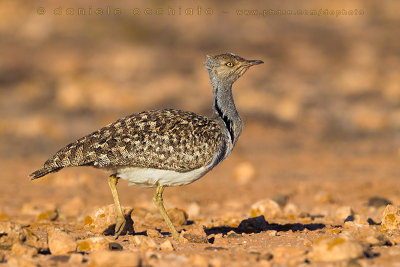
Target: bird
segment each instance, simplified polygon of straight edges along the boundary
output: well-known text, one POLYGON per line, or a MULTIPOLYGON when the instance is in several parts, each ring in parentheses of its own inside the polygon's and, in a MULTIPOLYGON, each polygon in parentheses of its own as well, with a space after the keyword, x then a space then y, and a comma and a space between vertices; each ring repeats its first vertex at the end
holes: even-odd
POLYGON ((213 116, 208 117, 191 112, 174 109, 166 109, 145 111, 122 118, 88 135, 83 137, 59 150, 45 162, 42 168, 30 173, 31 181, 67 167, 90 166, 112 172, 108 178, 108 182, 113 198, 116 212, 115 239, 119 237, 126 226, 126 221, 121 207, 117 190, 117 184, 119 179, 127 180, 130 185, 156 188, 154 193, 153 200, 169 229, 173 239, 179 240, 179 234, 168 215, 164 207, 163 194, 165 187, 188 185, 202 177, 230 155, 243 129, 243 123, 236 108, 232 92, 232 84, 252 66, 264 63, 260 60, 247 60, 233 53, 226 53, 213 56, 206 55, 205 67, 208 72, 213 92, 213 116))

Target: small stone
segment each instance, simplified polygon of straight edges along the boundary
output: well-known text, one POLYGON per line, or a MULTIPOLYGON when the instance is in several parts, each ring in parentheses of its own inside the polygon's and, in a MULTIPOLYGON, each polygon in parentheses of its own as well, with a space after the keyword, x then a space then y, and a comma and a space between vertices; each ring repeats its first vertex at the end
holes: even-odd
POLYGON ((185 232, 181 233, 182 236, 190 242, 197 243, 208 243, 208 240, 207 235, 204 230, 204 227, 200 225, 194 225, 192 228, 185 232))
POLYGON ((275 263, 282 264, 293 265, 297 265, 304 261, 306 257, 306 250, 292 247, 278 247, 273 250, 273 260, 275 263))
POLYGON ((68 261, 69 264, 72 265, 80 265, 83 261, 83 255, 80 253, 75 253, 71 255, 68 261))
POLYGON ((128 266, 134 267, 137 266, 141 266, 141 259, 139 253, 135 252, 127 251, 95 251, 90 254, 89 266, 96 266, 103 267, 113 266, 117 267, 128 266))
POLYGON ((266 218, 276 218, 282 215, 282 211, 278 203, 270 199, 264 199, 266 200, 261 200, 255 203, 251 206, 250 217, 257 217, 262 215, 266 218))
POLYGON ((290 216, 293 217, 298 215, 299 213, 298 207, 294 204, 293 203, 290 203, 286 204, 283 210, 283 211, 286 216, 290 216))
POLYGON ((379 197, 371 197, 368 201, 368 206, 377 208, 385 206, 392 204, 392 202, 385 198, 379 197))
MULTIPOLYGON (((115 209, 115 205, 111 204, 110 205, 104 206, 97 209, 92 212, 85 218, 84 223, 85 228, 96 234, 110 235, 114 235, 115 231, 116 215, 115 209)), ((124 235, 127 233, 133 234, 134 230, 133 229, 133 222, 131 218, 132 208, 122 207, 123 213, 125 214, 126 224, 125 228, 120 235, 124 235)))
POLYGON ((191 202, 193 203, 190 203, 188 208, 187 209, 188 217, 192 219, 198 217, 200 213, 200 205, 195 202, 191 202))
POLYGON ((316 239, 313 244, 311 253, 310 254, 313 260, 318 261, 327 261, 327 262, 353 259, 361 257, 364 255, 362 245, 358 242, 354 240, 350 239, 344 235, 340 235, 333 238, 331 237, 321 237, 316 239))
POLYGON ((275 195, 272 199, 274 201, 279 204, 279 206, 283 208, 284 207, 285 207, 289 199, 289 196, 287 195, 281 194, 277 194, 279 195, 275 195))
POLYGON ((383 229, 386 230, 391 230, 400 229, 400 210, 398 206, 391 205, 387 205, 383 213, 382 219, 382 223, 381 224, 383 229))
POLYGON ((13 244, 11 251, 14 255, 19 256, 24 256, 31 257, 38 254, 38 250, 36 248, 19 243, 14 243, 16 244, 13 244))
POLYGON ((349 217, 354 215, 354 212, 350 206, 342 206, 336 210, 335 215, 337 219, 343 222, 349 218, 349 217))
POLYGON ((147 236, 153 238, 161 238, 162 236, 162 234, 158 231, 154 229, 148 229, 147 232, 147 236))
POLYGON ((28 234, 26 230, 21 225, 8 221, 6 222, 0 222, 0 230, 1 246, 5 249, 11 249, 12 245, 17 242, 22 242, 27 239, 28 234))
POLYGON ((233 172, 233 176, 236 181, 240 184, 247 184, 250 180, 254 179, 255 173, 255 169, 253 165, 249 162, 241 162, 243 163, 239 163, 235 168, 233 172))
POLYGON ((166 251, 173 251, 174 249, 173 245, 172 244, 169 240, 164 241, 160 246, 160 249, 166 251))
POLYGON ((318 192, 315 196, 315 201, 316 201, 320 204, 326 204, 333 203, 334 201, 331 194, 326 192, 318 192))
POLYGON ((75 252, 76 248, 76 242, 74 238, 72 236, 65 232, 61 230, 57 229, 54 229, 48 232, 48 243, 51 254, 56 255, 61 255, 73 252, 75 252))
POLYGON ((141 236, 137 235, 133 237, 133 242, 134 240, 135 245, 141 249, 146 250, 154 250, 158 249, 158 245, 157 244, 153 239, 146 236, 141 236))
POLYGON ((184 225, 187 223, 188 215, 183 209, 174 208, 167 211, 168 214, 171 220, 174 225, 184 225))
POLYGON ((239 224, 238 229, 243 232, 246 233, 257 233, 266 230, 268 224, 266 221, 264 216, 262 214, 261 216, 250 218, 244 220, 239 224))
POLYGON ((92 237, 82 240, 78 240, 77 245, 77 251, 80 252, 87 252, 101 250, 108 250, 109 248, 109 243, 110 243, 107 238, 103 237, 92 237))
POLYGON ((59 214, 57 210, 58 209, 52 209, 54 210, 49 210, 41 213, 37 216, 37 220, 41 221, 45 220, 50 221, 54 221, 58 218, 59 214))

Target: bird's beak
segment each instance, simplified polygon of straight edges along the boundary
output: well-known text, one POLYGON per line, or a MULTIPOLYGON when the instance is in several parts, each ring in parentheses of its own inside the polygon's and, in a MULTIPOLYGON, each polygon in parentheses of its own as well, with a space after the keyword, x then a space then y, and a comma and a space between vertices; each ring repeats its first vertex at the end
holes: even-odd
POLYGON ((244 64, 246 67, 250 67, 256 65, 264 63, 262 60, 246 60, 244 64))

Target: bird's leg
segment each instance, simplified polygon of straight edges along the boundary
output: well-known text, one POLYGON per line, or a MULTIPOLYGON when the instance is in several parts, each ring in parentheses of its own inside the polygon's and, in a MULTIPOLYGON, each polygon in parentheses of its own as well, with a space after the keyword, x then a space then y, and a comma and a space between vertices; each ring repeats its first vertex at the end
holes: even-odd
POLYGON ((161 214, 170 230, 174 239, 177 240, 179 240, 179 234, 172 223, 167 213, 163 204, 163 197, 162 195, 164 190, 164 186, 159 185, 158 184, 154 195, 153 200, 155 204, 158 208, 161 214))
POLYGON ((126 220, 123 213, 120 203, 116 186, 118 182, 118 177, 116 177, 113 173, 108 179, 109 186, 111 190, 113 197, 115 205, 116 212, 117 214, 115 230, 115 236, 114 234, 115 239, 117 239, 124 229, 126 224, 126 220))

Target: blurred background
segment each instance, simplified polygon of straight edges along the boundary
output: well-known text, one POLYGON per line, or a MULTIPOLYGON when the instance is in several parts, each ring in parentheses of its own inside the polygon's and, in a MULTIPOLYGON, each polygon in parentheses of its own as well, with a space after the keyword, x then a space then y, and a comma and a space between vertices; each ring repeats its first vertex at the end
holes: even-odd
MULTIPOLYGON (((233 52, 245 58, 263 60, 265 64, 252 68, 233 86, 236 104, 246 126, 236 149, 231 158, 212 174, 187 188, 177 200, 211 201, 216 192, 204 188, 215 188, 221 184, 248 197, 250 202, 266 194, 300 192, 307 194, 307 188, 299 184, 307 180, 323 181, 340 189, 342 181, 369 180, 365 190, 384 190, 370 186, 380 179, 395 179, 398 175, 400 115, 400 28, 400 1, 161 1, 72 1, 66 2, 1 0, 0 5, 0 116, 1 202, 9 214, 17 213, 26 202, 41 196, 60 197, 51 201, 61 203, 64 195, 90 199, 97 204, 112 203, 105 181, 82 177, 82 173, 101 177, 106 175, 86 168, 69 170, 49 176, 59 184, 46 178, 33 184, 26 176, 61 147, 121 117, 148 109, 177 108, 211 115, 212 91, 203 63, 206 55, 233 52), (94 183, 99 184, 104 192, 91 192, 87 196, 76 191, 91 191, 94 183), (239 183, 230 183, 238 171, 239 183), (233 167, 243 162, 242 169, 237 170, 233 167), (287 179, 294 182, 294 187, 288 186, 287 179), (89 183, 80 189, 80 183, 89 183), (96 198, 104 195, 106 199, 96 198)), ((138 203, 139 190, 128 188, 131 195, 123 200, 138 203)), ((400 190, 389 185, 385 189, 393 193, 393 198, 400 190)), ((146 191, 144 199, 148 199, 152 192, 146 191)))

